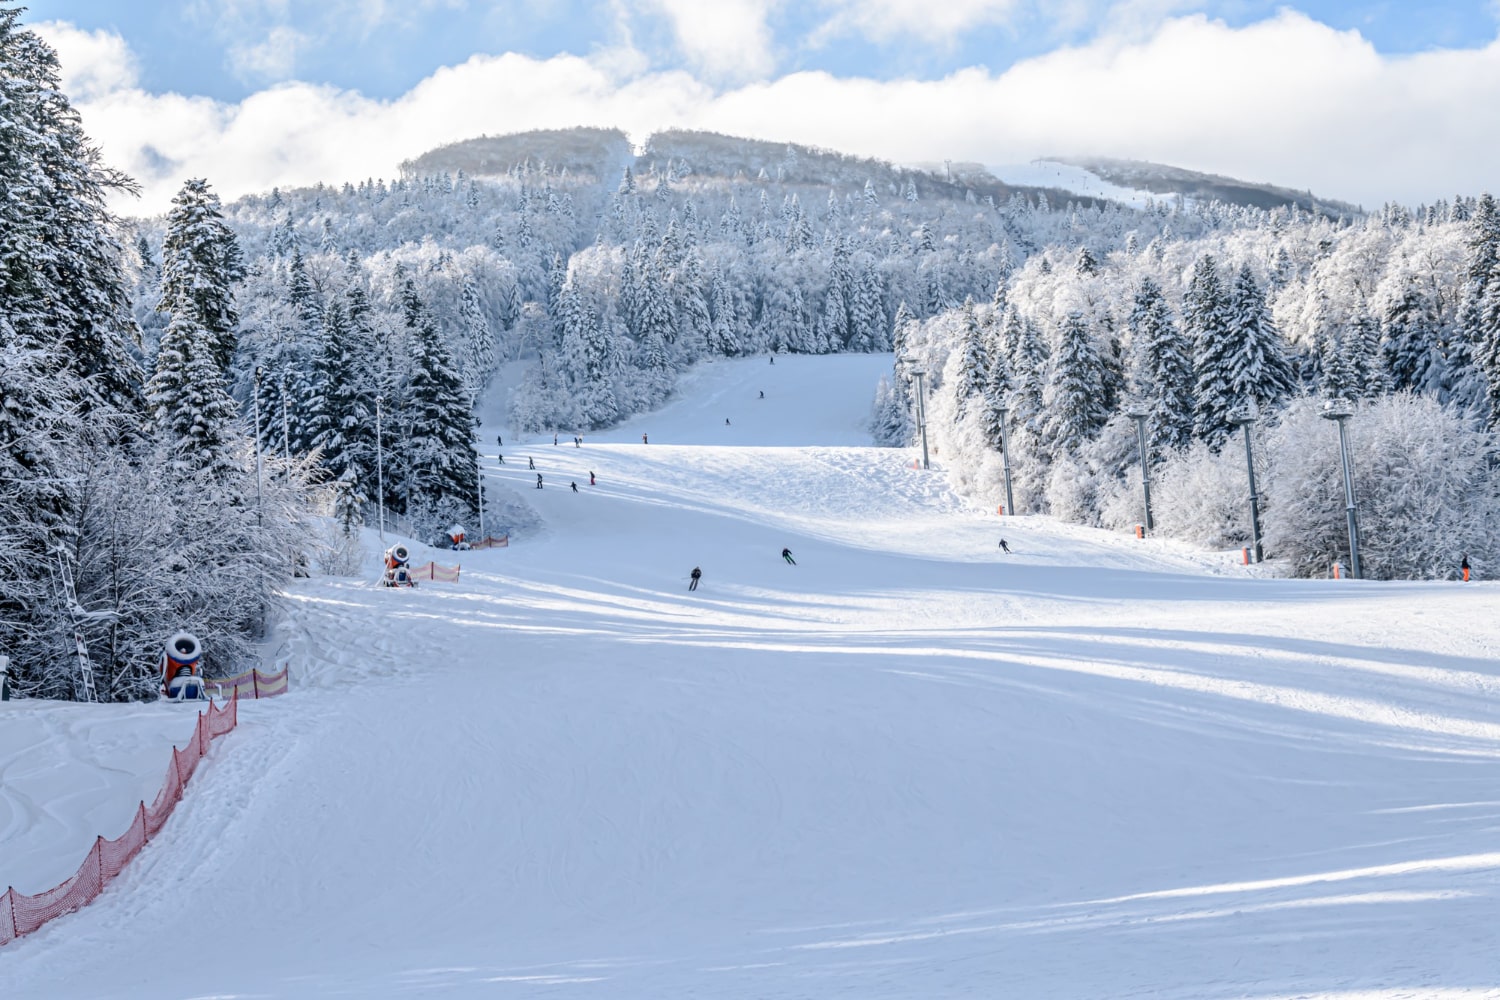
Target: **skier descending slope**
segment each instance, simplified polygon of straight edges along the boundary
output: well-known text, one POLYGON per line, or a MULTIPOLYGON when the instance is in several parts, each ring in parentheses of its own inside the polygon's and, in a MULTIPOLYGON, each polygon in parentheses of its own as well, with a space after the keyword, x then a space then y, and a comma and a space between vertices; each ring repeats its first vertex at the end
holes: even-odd
POLYGON ((791 565, 797 565, 789 548, 784 547, 781 554, 785 562, 791 565))
POLYGON ((691 581, 689 587, 689 591, 696 591, 702 574, 701 568, 695 566, 690 574, 691 581))

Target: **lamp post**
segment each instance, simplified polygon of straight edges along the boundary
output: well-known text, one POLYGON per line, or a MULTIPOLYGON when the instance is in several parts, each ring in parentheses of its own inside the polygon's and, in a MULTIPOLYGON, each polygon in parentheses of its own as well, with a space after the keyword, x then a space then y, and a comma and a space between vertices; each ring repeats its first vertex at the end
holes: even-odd
POLYGON ((918 392, 918 416, 922 445, 922 467, 925 471, 930 468, 928 449, 925 406, 924 377, 926 373, 925 368, 915 367, 909 370, 917 380, 918 392))
POLYGON ((1345 500, 1352 578, 1361 579, 1356 505, 1354 498, 1350 456, 1347 441, 1345 422, 1354 412, 1353 408, 1346 400, 1335 400, 1320 415, 1337 423, 1345 500))
POLYGON ((377 395, 375 399, 376 406, 377 440, 377 498, 379 514, 379 530, 381 541, 384 542, 384 514, 383 465, 382 416, 383 395, 377 395))
POLYGON ((257 497, 257 526, 262 527, 262 471, 263 461, 261 447, 261 429, 259 399, 263 368, 259 364, 254 369, 253 392, 253 413, 255 436, 255 453, 257 497))
POLYGON ((1012 477, 1008 449, 1008 416, 1009 408, 1007 404, 1002 403, 996 408, 999 416, 1002 442, 1002 456, 1006 498, 1006 505, 1005 509, 1008 514, 1015 515, 1015 510, 1012 489, 1012 477))
POLYGON ((282 408, 281 416, 282 420, 284 459, 286 463, 286 474, 289 481, 291 473, 289 423, 289 400, 285 373, 283 372, 280 378, 280 389, 282 408))
MULTIPOLYGON (((479 537, 481 541, 486 537, 484 527, 483 484, 482 449, 482 442, 476 434, 475 450, 476 454, 476 474, 478 509, 479 525, 479 537)), ((476 406, 475 397, 471 394, 471 414, 476 406)), ((482 422, 476 418, 476 428, 482 426, 482 422)))
POLYGON ((1263 559, 1256 484, 1254 472, 1251 439, 1251 428, 1258 418, 1258 412, 1253 402, 1244 409, 1230 417, 1229 423, 1242 429, 1244 438, 1249 486, 1249 502, 1252 537, 1252 559, 1259 564, 1263 559))
POLYGON ((1154 532, 1154 525, 1150 495, 1150 480, 1149 451, 1147 443, 1146 422, 1152 414, 1144 405, 1138 404, 1126 410, 1125 414, 1136 422, 1142 475, 1142 484, 1144 504, 1144 525, 1147 532, 1154 532))

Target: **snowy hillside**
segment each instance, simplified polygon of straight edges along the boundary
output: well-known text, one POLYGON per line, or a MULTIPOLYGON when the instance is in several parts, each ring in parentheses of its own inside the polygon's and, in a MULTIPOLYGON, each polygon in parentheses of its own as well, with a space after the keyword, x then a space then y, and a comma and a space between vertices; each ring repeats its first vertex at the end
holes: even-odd
MULTIPOLYGON (((366 578, 297 581, 282 636, 294 658, 294 693, 242 709, 240 728, 217 744, 166 829, 98 902, 0 950, 0 997, 228 996, 1069 998, 1480 997, 1500 988, 1493 922, 1500 900, 1500 712, 1495 585, 1258 580, 1182 547, 972 509, 903 451, 868 448, 859 428, 887 354, 721 361, 696 368, 668 407, 582 441, 506 438, 504 467, 487 461, 487 483, 522 491, 545 527, 503 550, 429 556, 463 565, 462 581, 397 592, 375 588, 374 537, 366 578)), ((106 726, 76 707, 11 701, 0 712, 0 881, 34 893, 77 862, 96 833, 125 827, 142 783, 98 744, 106 726), (48 775, 13 794, 13 774, 48 775), (115 787, 114 805, 78 789, 115 787)), ((178 737, 167 706, 114 708, 135 749, 178 737)))

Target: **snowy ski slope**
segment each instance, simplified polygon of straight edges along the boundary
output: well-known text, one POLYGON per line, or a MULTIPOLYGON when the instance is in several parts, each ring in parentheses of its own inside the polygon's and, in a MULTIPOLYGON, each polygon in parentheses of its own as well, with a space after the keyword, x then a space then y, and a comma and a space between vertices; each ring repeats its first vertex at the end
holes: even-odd
MULTIPOLYGON (((240 729, 219 742, 163 833, 98 903, 0 951, 0 997, 1095 998, 1500 997, 1500 719, 1495 586, 1255 580, 1212 554, 969 508, 905 452, 867 448, 860 424, 886 356, 723 361, 696 371, 676 404, 583 443, 506 440, 504 469, 489 464, 489 483, 519 486, 545 526, 507 549, 462 554, 463 581, 393 594, 361 580, 298 581, 284 635, 300 668, 292 696, 242 708, 240 729), (705 571, 699 592, 685 589, 694 564, 705 571)), ((77 863, 95 832, 118 833, 141 793, 121 774, 117 819, 95 793, 84 816, 45 796, 46 782, 100 788, 108 753, 77 748, 108 724, 76 708, 12 703, 0 710, 0 879, 34 892, 77 863), (33 721, 29 756, 7 735, 17 719, 33 721)), ((172 706, 144 706, 134 746, 171 738, 172 706)))

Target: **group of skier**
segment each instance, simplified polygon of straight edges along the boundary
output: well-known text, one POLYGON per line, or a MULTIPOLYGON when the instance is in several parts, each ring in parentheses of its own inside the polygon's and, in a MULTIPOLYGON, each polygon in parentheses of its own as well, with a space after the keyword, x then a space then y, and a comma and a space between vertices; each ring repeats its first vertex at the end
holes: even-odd
MULTIPOLYGON (((690 581, 688 588, 690 592, 696 590, 702 577, 702 569, 696 565, 691 571, 689 575, 690 581)), ((795 566, 796 562, 789 547, 784 547, 781 552, 781 556, 787 564, 795 566)))

